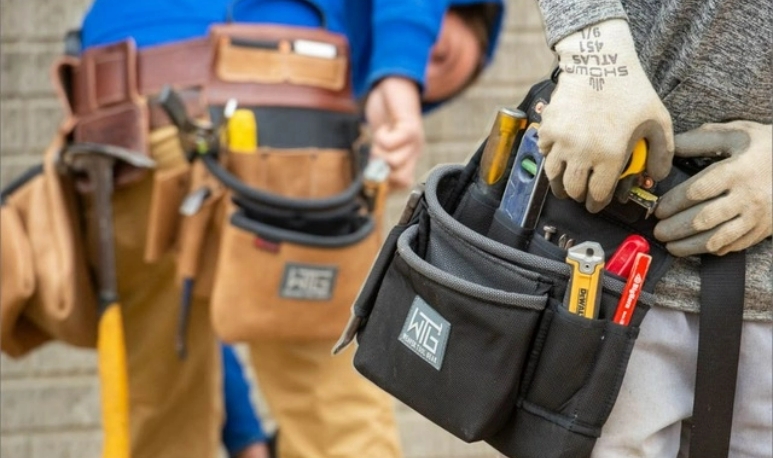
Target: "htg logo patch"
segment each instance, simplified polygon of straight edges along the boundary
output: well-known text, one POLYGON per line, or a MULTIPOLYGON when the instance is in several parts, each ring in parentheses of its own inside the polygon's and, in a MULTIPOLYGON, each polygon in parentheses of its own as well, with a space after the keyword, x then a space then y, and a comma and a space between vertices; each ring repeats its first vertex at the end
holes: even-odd
POLYGON ((309 265, 293 263, 287 263, 285 269, 280 289, 280 296, 286 298, 294 299, 317 300, 323 301, 331 299, 337 274, 337 267, 333 266, 325 266, 309 265))
POLYGON ((427 303, 417 295, 413 302, 399 337, 400 341, 436 369, 441 369, 445 353, 451 325, 427 303))

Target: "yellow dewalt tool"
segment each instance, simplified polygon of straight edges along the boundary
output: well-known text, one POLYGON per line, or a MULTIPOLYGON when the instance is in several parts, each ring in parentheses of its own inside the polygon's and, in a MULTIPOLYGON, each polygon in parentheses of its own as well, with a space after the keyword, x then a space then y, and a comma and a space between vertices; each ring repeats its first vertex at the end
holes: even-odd
POLYGON ((226 131, 228 148, 232 153, 251 154, 256 153, 258 144, 258 131, 257 124, 254 113, 248 109, 236 109, 228 120, 226 131))
POLYGON ((567 307, 570 312, 594 320, 597 316, 601 297, 601 283, 605 259, 604 251, 598 242, 586 241, 568 249, 566 261, 572 268, 569 289, 569 294, 567 307))

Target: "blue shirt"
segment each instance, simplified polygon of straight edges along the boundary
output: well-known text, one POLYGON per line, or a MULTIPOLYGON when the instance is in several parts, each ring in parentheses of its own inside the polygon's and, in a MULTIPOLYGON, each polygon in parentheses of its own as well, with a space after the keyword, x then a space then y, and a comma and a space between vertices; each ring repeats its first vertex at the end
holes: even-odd
MULTIPOLYGON (((133 38, 139 48, 205 36, 211 24, 226 22, 231 10, 231 19, 238 22, 256 22, 318 27, 322 24, 321 12, 328 30, 346 35, 352 50, 352 76, 355 95, 361 98, 376 81, 388 76, 404 76, 423 86, 426 65, 431 48, 437 37, 444 13, 449 6, 482 3, 495 3, 502 6, 502 0, 237 0, 95 0, 83 20, 82 29, 83 47, 90 47, 133 38)), ((501 24, 501 10, 490 38, 489 59, 493 53, 501 24)))

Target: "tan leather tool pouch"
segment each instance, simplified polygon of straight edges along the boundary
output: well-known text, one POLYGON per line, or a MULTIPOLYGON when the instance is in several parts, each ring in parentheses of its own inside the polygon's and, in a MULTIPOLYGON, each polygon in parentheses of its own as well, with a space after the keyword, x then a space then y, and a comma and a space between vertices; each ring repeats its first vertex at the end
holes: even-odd
POLYGON ((335 338, 347 321, 350 308, 380 246, 379 233, 371 226, 364 226, 350 236, 330 237, 319 245, 313 245, 307 240, 297 239, 261 224, 251 225, 237 212, 232 214, 231 222, 223 228, 219 260, 212 300, 212 320, 216 332, 224 341, 287 340, 300 341, 335 338))
POLYGON ((75 195, 72 183, 57 172, 56 159, 64 141, 59 135, 48 148, 42 168, 21 177, 3 191, 2 214, 0 218, 0 231, 2 235, 2 270, 0 290, 0 321, 2 325, 0 341, 4 353, 14 357, 22 355, 50 339, 56 339, 76 346, 91 347, 95 345, 97 322, 97 304, 91 279, 84 254, 81 223, 77 216, 75 195))
POLYGON ((214 223, 220 236, 217 261, 199 265, 202 278, 214 267, 211 301, 213 326, 220 339, 229 342, 265 340, 304 341, 335 338, 347 321, 352 303, 381 244, 376 222, 382 209, 367 203, 363 193, 362 155, 352 149, 360 133, 360 123, 350 85, 349 49, 346 37, 323 29, 259 24, 228 24, 211 27, 210 37, 213 48, 211 73, 204 97, 215 115, 231 99, 236 99, 239 108, 251 111, 257 127, 254 150, 240 142, 239 152, 222 148, 217 158, 208 158, 207 167, 228 190, 214 223))
POLYGON ((290 149, 260 148, 252 154, 229 153, 227 170, 246 188, 232 190, 232 199, 223 226, 211 300, 213 324, 217 334, 225 341, 285 340, 300 341, 335 338, 348 319, 350 307, 377 253, 381 241, 376 222, 383 208, 368 209, 361 201, 362 179, 353 173, 352 153, 346 150, 309 148, 290 149))

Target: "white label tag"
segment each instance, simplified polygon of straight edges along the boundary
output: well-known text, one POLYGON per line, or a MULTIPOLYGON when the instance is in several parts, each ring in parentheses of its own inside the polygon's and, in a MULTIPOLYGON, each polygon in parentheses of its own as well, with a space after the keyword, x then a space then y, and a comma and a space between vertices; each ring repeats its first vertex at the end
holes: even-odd
POLYGON ((336 46, 329 43, 300 39, 293 41, 293 52, 300 55, 328 59, 334 59, 337 55, 337 50, 336 46))

